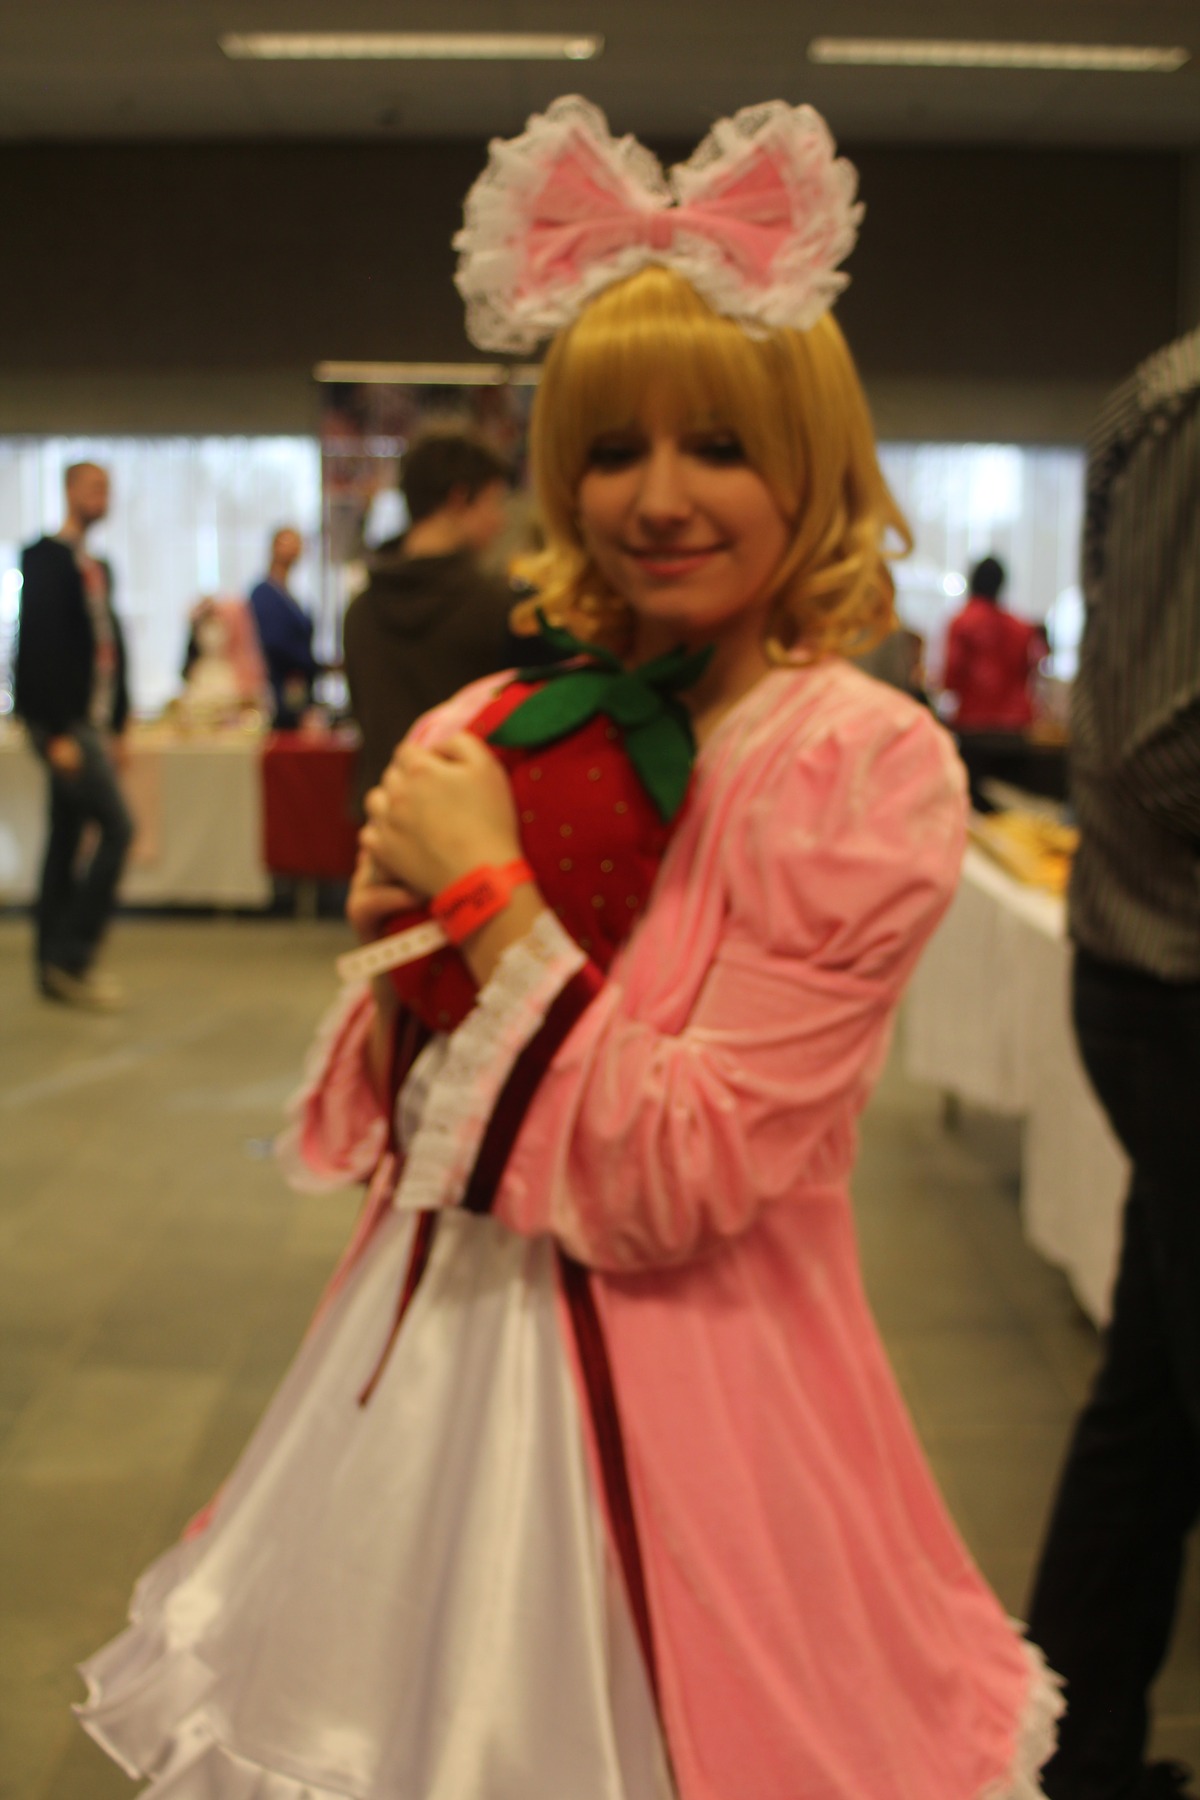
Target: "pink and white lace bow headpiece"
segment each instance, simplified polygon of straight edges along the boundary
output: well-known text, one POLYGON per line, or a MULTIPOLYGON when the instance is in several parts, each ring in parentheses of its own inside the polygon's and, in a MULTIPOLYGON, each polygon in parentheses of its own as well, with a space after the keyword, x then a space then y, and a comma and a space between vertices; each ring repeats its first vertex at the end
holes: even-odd
POLYGON ((493 351, 528 352, 575 318, 595 293, 653 262, 681 273, 714 308, 752 330, 784 326, 808 328, 828 309, 849 279, 837 269, 853 247, 864 208, 855 201, 857 178, 851 163, 836 157, 830 131, 814 108, 776 101, 746 108, 716 124, 689 161, 664 173, 656 158, 633 138, 613 139, 602 111, 578 96, 566 96, 529 120, 525 133, 510 141, 492 140, 488 165, 467 196, 464 227, 453 240, 460 257, 456 283, 467 304, 467 331, 475 345, 493 351))

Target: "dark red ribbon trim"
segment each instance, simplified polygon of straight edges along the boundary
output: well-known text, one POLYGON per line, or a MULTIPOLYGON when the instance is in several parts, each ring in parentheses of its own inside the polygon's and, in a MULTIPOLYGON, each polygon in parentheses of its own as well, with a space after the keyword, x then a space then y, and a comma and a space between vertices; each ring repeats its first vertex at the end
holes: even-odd
MULTIPOLYGON (((538 1033, 518 1058, 505 1083, 482 1142, 462 1203, 465 1209, 479 1214, 488 1212, 528 1106, 541 1079, 566 1036, 604 985, 603 973, 590 961, 570 979, 554 1000, 538 1033)), ((436 1224, 436 1213, 421 1213, 404 1286, 386 1342, 374 1370, 359 1397, 359 1404, 366 1406, 382 1378, 408 1308, 428 1265, 436 1224)), ((422 1033, 420 1043, 406 1037, 399 1027, 394 1041, 391 1120, 393 1133, 398 1088, 428 1033, 422 1033)), ((401 1015, 401 1023, 412 1015, 401 1015)))
POLYGON ((358 1404, 363 1407, 369 1402, 385 1370, 408 1308, 420 1284, 431 1254, 438 1214, 431 1211, 419 1213, 404 1284, 389 1333, 375 1367, 358 1398, 358 1404))
MULTIPOLYGON (((389 1096, 387 1154, 399 1155, 396 1133, 396 1115, 398 1096, 403 1082, 432 1033, 413 1013, 400 1008, 394 1022, 384 1088, 389 1096)), ((427 1212, 419 1215, 404 1284, 389 1333, 373 1371, 358 1398, 358 1405, 366 1406, 384 1372, 408 1307, 424 1273, 431 1253, 436 1215, 427 1212)))
POLYGON ((563 1291, 572 1322, 581 1373, 593 1429, 610 1525, 648 1677, 657 1707, 659 1699, 658 1674, 641 1550, 637 1530, 615 1389, 607 1349, 588 1270, 560 1249, 558 1255, 563 1291))
POLYGON ((461 1203, 464 1209, 478 1214, 490 1211, 501 1178, 527 1110, 541 1080, 562 1043, 604 985, 604 977, 599 968, 590 961, 567 982, 550 1007, 540 1030, 518 1057, 506 1081, 488 1125, 461 1203))

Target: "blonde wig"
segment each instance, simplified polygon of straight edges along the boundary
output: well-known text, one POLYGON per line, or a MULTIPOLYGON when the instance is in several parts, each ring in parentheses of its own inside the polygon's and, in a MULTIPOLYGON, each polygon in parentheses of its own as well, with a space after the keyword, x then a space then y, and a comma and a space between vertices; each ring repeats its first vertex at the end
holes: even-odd
POLYGON ((754 337, 712 309, 680 275, 654 265, 607 289, 554 341, 545 363, 530 430, 533 477, 547 536, 547 550, 525 568, 540 604, 554 621, 620 650, 628 642, 629 618, 625 602, 608 588, 586 552, 576 516, 576 497, 595 439, 633 424, 648 388, 667 396, 682 430, 719 426, 735 433, 791 526, 791 542, 775 575, 766 649, 775 661, 808 660, 825 652, 862 650, 886 635, 894 622, 894 587, 887 559, 912 549, 909 529, 880 472, 867 405, 845 339, 829 314, 805 332, 779 328, 754 337))

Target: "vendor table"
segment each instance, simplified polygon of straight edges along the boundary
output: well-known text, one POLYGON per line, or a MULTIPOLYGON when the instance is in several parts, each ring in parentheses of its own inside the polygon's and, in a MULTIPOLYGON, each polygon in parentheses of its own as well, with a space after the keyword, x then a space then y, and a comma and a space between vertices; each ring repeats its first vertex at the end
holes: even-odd
MULTIPOLYGON (((188 905, 260 908, 270 904, 273 889, 262 850, 261 739, 251 734, 232 733, 182 737, 141 729, 132 735, 129 771, 122 783, 138 830, 119 892, 123 903, 136 906, 188 905)), ((46 828, 46 776, 42 765, 17 731, 0 739, 0 900, 27 902, 36 891, 46 828)))
POLYGON ((312 880, 348 880, 353 872, 357 849, 357 821, 354 805, 354 782, 357 759, 357 739, 292 732, 274 734, 268 741, 262 760, 265 862, 272 873, 312 880))
MULTIPOLYGON (((119 893, 123 905, 265 908, 273 898, 273 874, 309 881, 348 879, 353 869, 358 831, 351 807, 357 742, 345 736, 295 733, 270 736, 236 731, 182 734, 140 727, 131 735, 129 765, 121 780, 137 829, 119 893)), ((0 730, 0 903, 27 903, 36 891, 46 829, 45 771, 18 727, 0 730)))
POLYGON ((1048 1260, 1064 1269, 1083 1308, 1099 1324, 1108 1317, 1128 1167, 1079 1063, 1070 1022, 1071 947, 1067 938, 1064 900, 1018 883, 975 848, 970 848, 958 894, 920 964, 905 1005, 904 1061, 908 1073, 968 1102, 1024 1119, 1020 1207, 1027 1238, 1048 1260))

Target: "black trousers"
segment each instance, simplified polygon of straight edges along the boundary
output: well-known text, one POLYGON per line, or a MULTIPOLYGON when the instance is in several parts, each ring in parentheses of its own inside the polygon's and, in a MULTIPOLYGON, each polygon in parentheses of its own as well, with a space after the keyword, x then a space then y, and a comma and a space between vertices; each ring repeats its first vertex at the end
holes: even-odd
POLYGON ((35 909, 37 965, 58 967, 77 977, 88 971, 115 904, 116 889, 133 834, 133 825, 100 734, 88 725, 71 729, 83 755, 80 769, 67 774, 53 768, 45 757, 45 735, 34 740, 48 767, 50 818, 40 889, 35 909), (78 862, 84 832, 89 823, 99 828, 95 847, 82 869, 78 862))
POLYGON ((1170 1646, 1187 1535, 1200 1513, 1200 992, 1200 984, 1170 984, 1079 954, 1075 964, 1074 1008, 1077 1037, 1088 1075, 1133 1165, 1120 1266, 1103 1364, 1070 1446, 1028 1613, 1031 1636, 1067 1681, 1068 1709, 1057 1754, 1043 1776, 1050 1800, 1124 1800, 1136 1790, 1148 1733, 1148 1692, 1170 1646))

